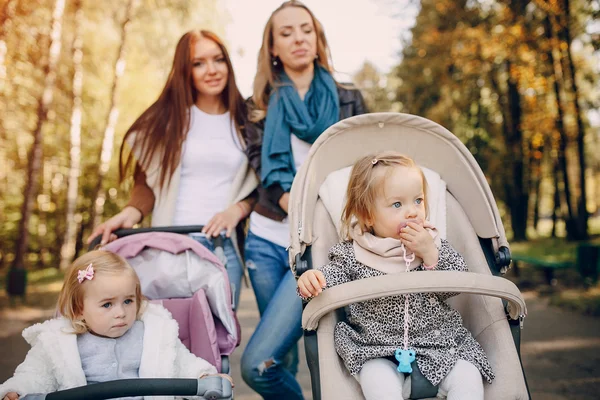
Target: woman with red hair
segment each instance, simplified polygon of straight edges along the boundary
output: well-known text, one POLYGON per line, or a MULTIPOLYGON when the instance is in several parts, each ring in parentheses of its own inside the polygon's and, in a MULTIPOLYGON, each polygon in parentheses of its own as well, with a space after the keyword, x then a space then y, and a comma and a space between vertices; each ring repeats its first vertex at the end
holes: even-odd
POLYGON ((160 96, 133 124, 126 133, 120 151, 120 176, 122 180, 133 168, 135 182, 130 201, 122 211, 97 227, 89 238, 88 243, 95 237, 102 234, 102 244, 117 238, 112 232, 120 228, 130 228, 152 213, 152 226, 204 225, 203 231, 189 234, 212 251, 213 245, 210 238, 222 235, 229 277, 234 290, 236 306, 243 273, 239 241, 243 236, 242 223, 253 208, 257 177, 249 166, 246 152, 248 141, 244 128, 247 117, 246 106, 237 86, 230 58, 224 44, 214 33, 203 30, 193 30, 184 34, 177 44, 171 71, 160 96))

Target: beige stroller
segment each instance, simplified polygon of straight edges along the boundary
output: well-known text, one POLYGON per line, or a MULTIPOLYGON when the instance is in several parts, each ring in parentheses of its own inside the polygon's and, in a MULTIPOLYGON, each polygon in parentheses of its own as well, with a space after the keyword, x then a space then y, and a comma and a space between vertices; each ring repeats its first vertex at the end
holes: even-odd
MULTIPOLYGON (((412 115, 393 113, 375 113, 353 117, 339 122, 325 131, 313 145, 308 158, 296 175, 292 189, 289 211, 291 232, 290 265, 298 276, 308 268, 317 268, 327 263, 328 248, 339 241, 340 221, 350 167, 359 157, 381 150, 395 150, 411 156, 424 170, 429 190, 430 218, 440 232, 466 259, 470 272, 429 271, 365 279, 330 288, 309 303, 304 310, 302 320, 307 358, 311 375, 314 400, 363 399, 361 388, 348 372, 335 350, 333 335, 335 325, 344 315, 344 307, 349 304, 370 299, 413 292, 462 292, 448 301, 461 313, 465 325, 484 348, 496 375, 493 384, 485 384, 485 400, 530 399, 519 355, 520 333, 526 312, 525 303, 516 285, 501 276, 508 269, 510 253, 503 226, 495 201, 485 177, 476 161, 464 145, 450 132, 432 121, 412 115)), ((438 391, 421 374, 411 375, 411 399, 433 398, 438 391)))

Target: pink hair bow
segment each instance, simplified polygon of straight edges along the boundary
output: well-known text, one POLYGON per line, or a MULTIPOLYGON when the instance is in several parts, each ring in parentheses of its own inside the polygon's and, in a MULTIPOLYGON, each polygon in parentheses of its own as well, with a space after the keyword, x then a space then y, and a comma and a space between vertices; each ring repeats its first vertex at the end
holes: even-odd
POLYGON ((85 279, 92 280, 94 276, 94 270, 91 262, 85 270, 79 270, 78 273, 78 282, 81 284, 85 279))

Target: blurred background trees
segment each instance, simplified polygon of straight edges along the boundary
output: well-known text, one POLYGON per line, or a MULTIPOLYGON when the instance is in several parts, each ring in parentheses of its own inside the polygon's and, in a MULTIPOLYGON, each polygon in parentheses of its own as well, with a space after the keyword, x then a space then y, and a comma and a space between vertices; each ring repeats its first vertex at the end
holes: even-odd
POLYGON ((354 80, 365 90, 372 109, 397 110, 426 117, 439 123, 461 138, 481 165, 504 213, 504 221, 514 240, 526 240, 530 235, 562 233, 572 240, 586 240, 590 232, 590 215, 598 215, 600 203, 600 101, 599 26, 600 4, 599 0, 422 0, 419 15, 401 54, 401 63, 388 75, 375 78, 390 83, 384 87, 364 83, 364 77, 371 68, 366 64, 354 80), (597 118, 594 129, 589 118, 597 118))
MULTIPOLYGON (((367 61, 354 77, 372 111, 397 111, 420 115, 436 121, 460 137, 479 162, 491 184, 512 239, 521 240, 538 235, 559 235, 575 240, 585 239, 599 222, 600 190, 600 84, 599 0, 414 0, 421 8, 409 37, 402 37, 403 49, 397 66, 388 74, 367 61)), ((0 270, 11 266, 33 268, 65 266, 83 247, 83 242, 96 222, 114 214, 126 203, 131 182, 118 183, 117 151, 124 132, 142 110, 155 100, 167 77, 176 41, 185 30, 204 26, 223 36, 227 17, 220 11, 217 0, 128 0, 114 1, 70 0, 0 0, 0 270)), ((377 0, 401 19, 403 15, 395 0, 377 0)))
POLYGON ((115 157, 124 132, 137 116, 157 98, 169 71, 176 42, 185 30, 204 26, 223 36, 223 21, 218 18, 217 0, 128 0, 124 1, 58 0, 0 0, 0 268, 13 267, 39 268, 50 266, 58 267, 62 256, 64 266, 80 249, 94 223, 93 219, 112 215, 127 202, 129 181, 119 186, 115 157))

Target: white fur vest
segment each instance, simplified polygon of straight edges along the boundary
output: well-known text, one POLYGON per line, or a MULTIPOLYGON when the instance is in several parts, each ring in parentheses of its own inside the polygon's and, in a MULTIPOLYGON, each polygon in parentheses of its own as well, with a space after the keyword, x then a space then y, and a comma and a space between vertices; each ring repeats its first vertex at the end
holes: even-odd
MULTIPOLYGON (((17 392, 21 397, 30 393, 47 393, 86 385, 87 381, 82 368, 75 334, 69 333, 71 329, 70 322, 64 318, 57 318, 34 325, 23 331, 23 337, 32 347, 23 363, 18 366, 13 377, 0 386, 0 400, 9 392, 17 392)), ((147 304, 141 319, 144 323, 143 349, 139 372, 140 378, 197 378, 205 374, 213 374, 217 372, 214 366, 190 353, 178 338, 178 325, 169 312, 160 305, 147 304)), ((160 399, 173 399, 173 397, 160 397, 160 399)))

